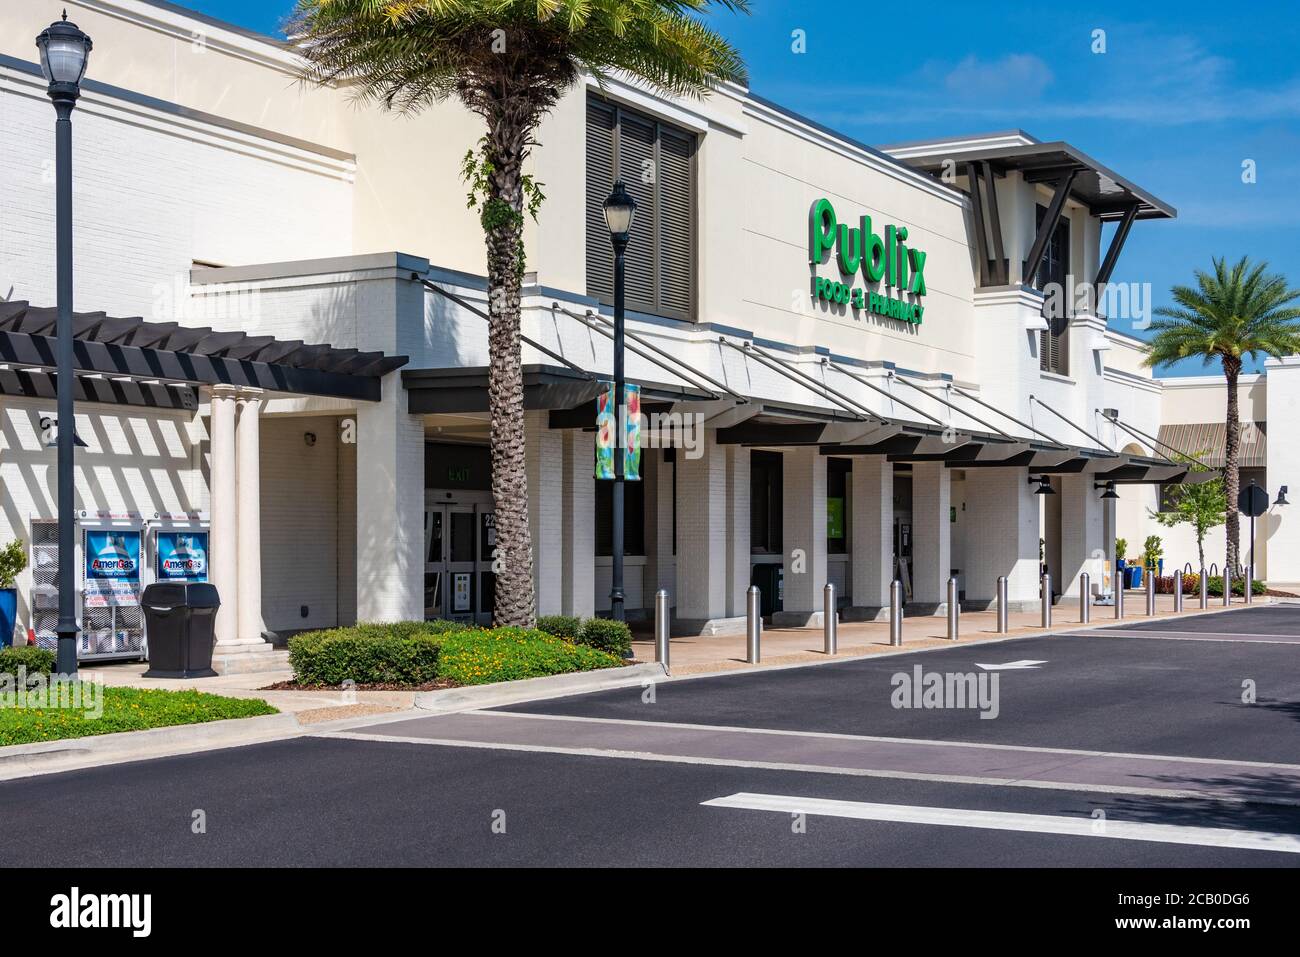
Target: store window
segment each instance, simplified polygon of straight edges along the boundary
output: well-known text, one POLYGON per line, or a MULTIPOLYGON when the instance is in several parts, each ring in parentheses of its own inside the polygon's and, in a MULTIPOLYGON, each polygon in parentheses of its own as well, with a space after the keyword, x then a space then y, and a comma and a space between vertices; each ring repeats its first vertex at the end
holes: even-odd
POLYGON ((587 103, 587 165, 586 240, 588 293, 607 305, 613 302, 613 251, 602 208, 616 178, 621 178, 639 206, 625 258, 626 305, 632 310, 679 319, 692 319, 694 300, 694 222, 695 218, 694 159, 697 138, 691 133, 592 94, 587 103))
MULTIPOLYGON (((645 556, 645 498, 643 481, 626 481, 624 485, 624 555, 645 556)), ((595 525, 596 555, 604 557, 612 556, 613 481, 597 479, 595 498, 595 525)))
POLYGON ((751 527, 751 553, 756 554, 781 554, 783 550, 782 541, 783 497, 783 461, 780 453, 753 450, 751 454, 751 492, 750 505, 751 527))
MULTIPOLYGON (((1062 291, 1048 301, 1063 304, 1059 314, 1051 313, 1046 317, 1050 329, 1040 332, 1040 370, 1066 375, 1069 371, 1068 336, 1069 311, 1064 292, 1067 287, 1070 258, 1070 221, 1063 215, 1057 224, 1046 247, 1036 275, 1035 285, 1038 290, 1045 291, 1051 285, 1062 291)), ((1047 212, 1046 207, 1038 205, 1036 220, 1040 227, 1047 212)))

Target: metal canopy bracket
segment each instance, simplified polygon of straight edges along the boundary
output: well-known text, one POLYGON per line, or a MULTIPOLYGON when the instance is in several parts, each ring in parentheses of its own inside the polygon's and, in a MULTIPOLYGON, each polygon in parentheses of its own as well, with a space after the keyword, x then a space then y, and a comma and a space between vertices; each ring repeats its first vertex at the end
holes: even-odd
MULTIPOLYGON (((1065 204, 1075 179, 1080 171, 1077 166, 1061 170, 1053 170, 1050 176, 1044 175, 1045 179, 1057 179, 1056 189, 1045 216, 1040 224, 1028 257, 1024 261, 1021 280, 1023 285, 1033 285, 1038 268, 1041 263, 1049 241, 1054 232, 1063 212, 1065 204)), ((1032 181, 1027 174, 1026 181, 1032 181)))

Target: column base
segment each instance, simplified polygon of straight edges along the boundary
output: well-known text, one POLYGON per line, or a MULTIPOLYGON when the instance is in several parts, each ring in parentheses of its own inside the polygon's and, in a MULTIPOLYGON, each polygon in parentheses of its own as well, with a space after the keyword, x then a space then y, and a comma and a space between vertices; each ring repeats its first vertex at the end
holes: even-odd
POLYGON ((889 606, 850 606, 840 610, 840 618, 842 622, 860 622, 885 621, 889 619, 889 606))
POLYGON ((673 618, 670 630, 672 636, 677 637, 707 636, 741 634, 746 633, 747 617, 737 617, 702 619, 685 619, 673 618))
POLYGON ((789 627, 793 628, 810 627, 824 627, 824 611, 802 611, 785 610, 773 613, 771 617, 773 627, 789 627))
POLYGON ((948 607, 947 602, 921 602, 913 601, 904 604, 904 617, 936 617, 946 615, 948 607))
POLYGON ((216 642, 213 651, 214 656, 222 654, 235 654, 273 650, 274 648, 271 642, 258 638, 236 639, 216 642))
MULTIPOLYGON (((960 602, 961 610, 971 612, 997 611, 997 599, 970 599, 960 602)), ((1041 609, 1041 599, 1008 600, 1008 611, 1012 613, 1028 613, 1037 611, 1041 609)), ((1059 604, 1059 601, 1054 601, 1054 604, 1059 604)))

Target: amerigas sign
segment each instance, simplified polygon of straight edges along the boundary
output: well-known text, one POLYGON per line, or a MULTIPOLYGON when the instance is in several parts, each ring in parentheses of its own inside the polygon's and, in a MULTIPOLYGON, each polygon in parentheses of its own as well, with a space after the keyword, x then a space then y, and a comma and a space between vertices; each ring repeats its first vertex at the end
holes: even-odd
POLYGON ((839 223, 834 207, 828 199, 822 198, 813 203, 809 216, 809 261, 814 271, 834 254, 840 274, 846 279, 836 280, 815 275, 813 290, 814 299, 840 303, 884 317, 919 325, 925 308, 920 301, 926 292, 924 270, 927 253, 906 245, 908 231, 905 226, 885 225, 882 235, 873 232, 871 216, 861 216, 857 227, 839 223), (854 285, 854 278, 860 271, 865 286, 854 285), (890 292, 909 298, 895 298, 890 292))

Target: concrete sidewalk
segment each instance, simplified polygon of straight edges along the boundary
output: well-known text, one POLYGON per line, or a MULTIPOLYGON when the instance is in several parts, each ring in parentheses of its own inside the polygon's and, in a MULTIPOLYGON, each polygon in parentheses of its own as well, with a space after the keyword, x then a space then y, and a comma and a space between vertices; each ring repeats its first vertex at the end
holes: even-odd
MULTIPOLYGON (((746 663, 746 635, 675 637, 670 641, 671 671, 673 675, 700 674, 756 667, 746 663)), ((825 661, 822 628, 778 628, 763 626, 760 667, 825 661)), ((961 613, 959 642, 968 643, 1042 634, 1040 611, 1009 615, 1010 630, 1004 635, 996 632, 996 611, 961 613)), ((890 646, 888 621, 839 623, 838 631, 838 659, 900 650, 890 646)), ((947 618, 943 615, 903 618, 903 651, 947 645, 947 618)), ((1125 594, 1125 622, 1132 623, 1174 619, 1173 595, 1156 595, 1156 616, 1145 616, 1145 592, 1130 590, 1125 594)), ((1077 601, 1065 601, 1053 608, 1052 631, 1074 630, 1081 626, 1077 601)), ((634 633, 633 652, 638 661, 654 661, 654 640, 647 624, 634 633)), ((1211 597, 1209 608, 1202 612, 1195 595, 1185 599, 1182 617, 1248 607, 1239 599, 1227 608, 1211 597)), ((1113 606, 1092 606, 1090 627, 1116 626, 1113 606)), ((1272 602, 1271 598, 1257 597, 1251 607, 1272 602)))

